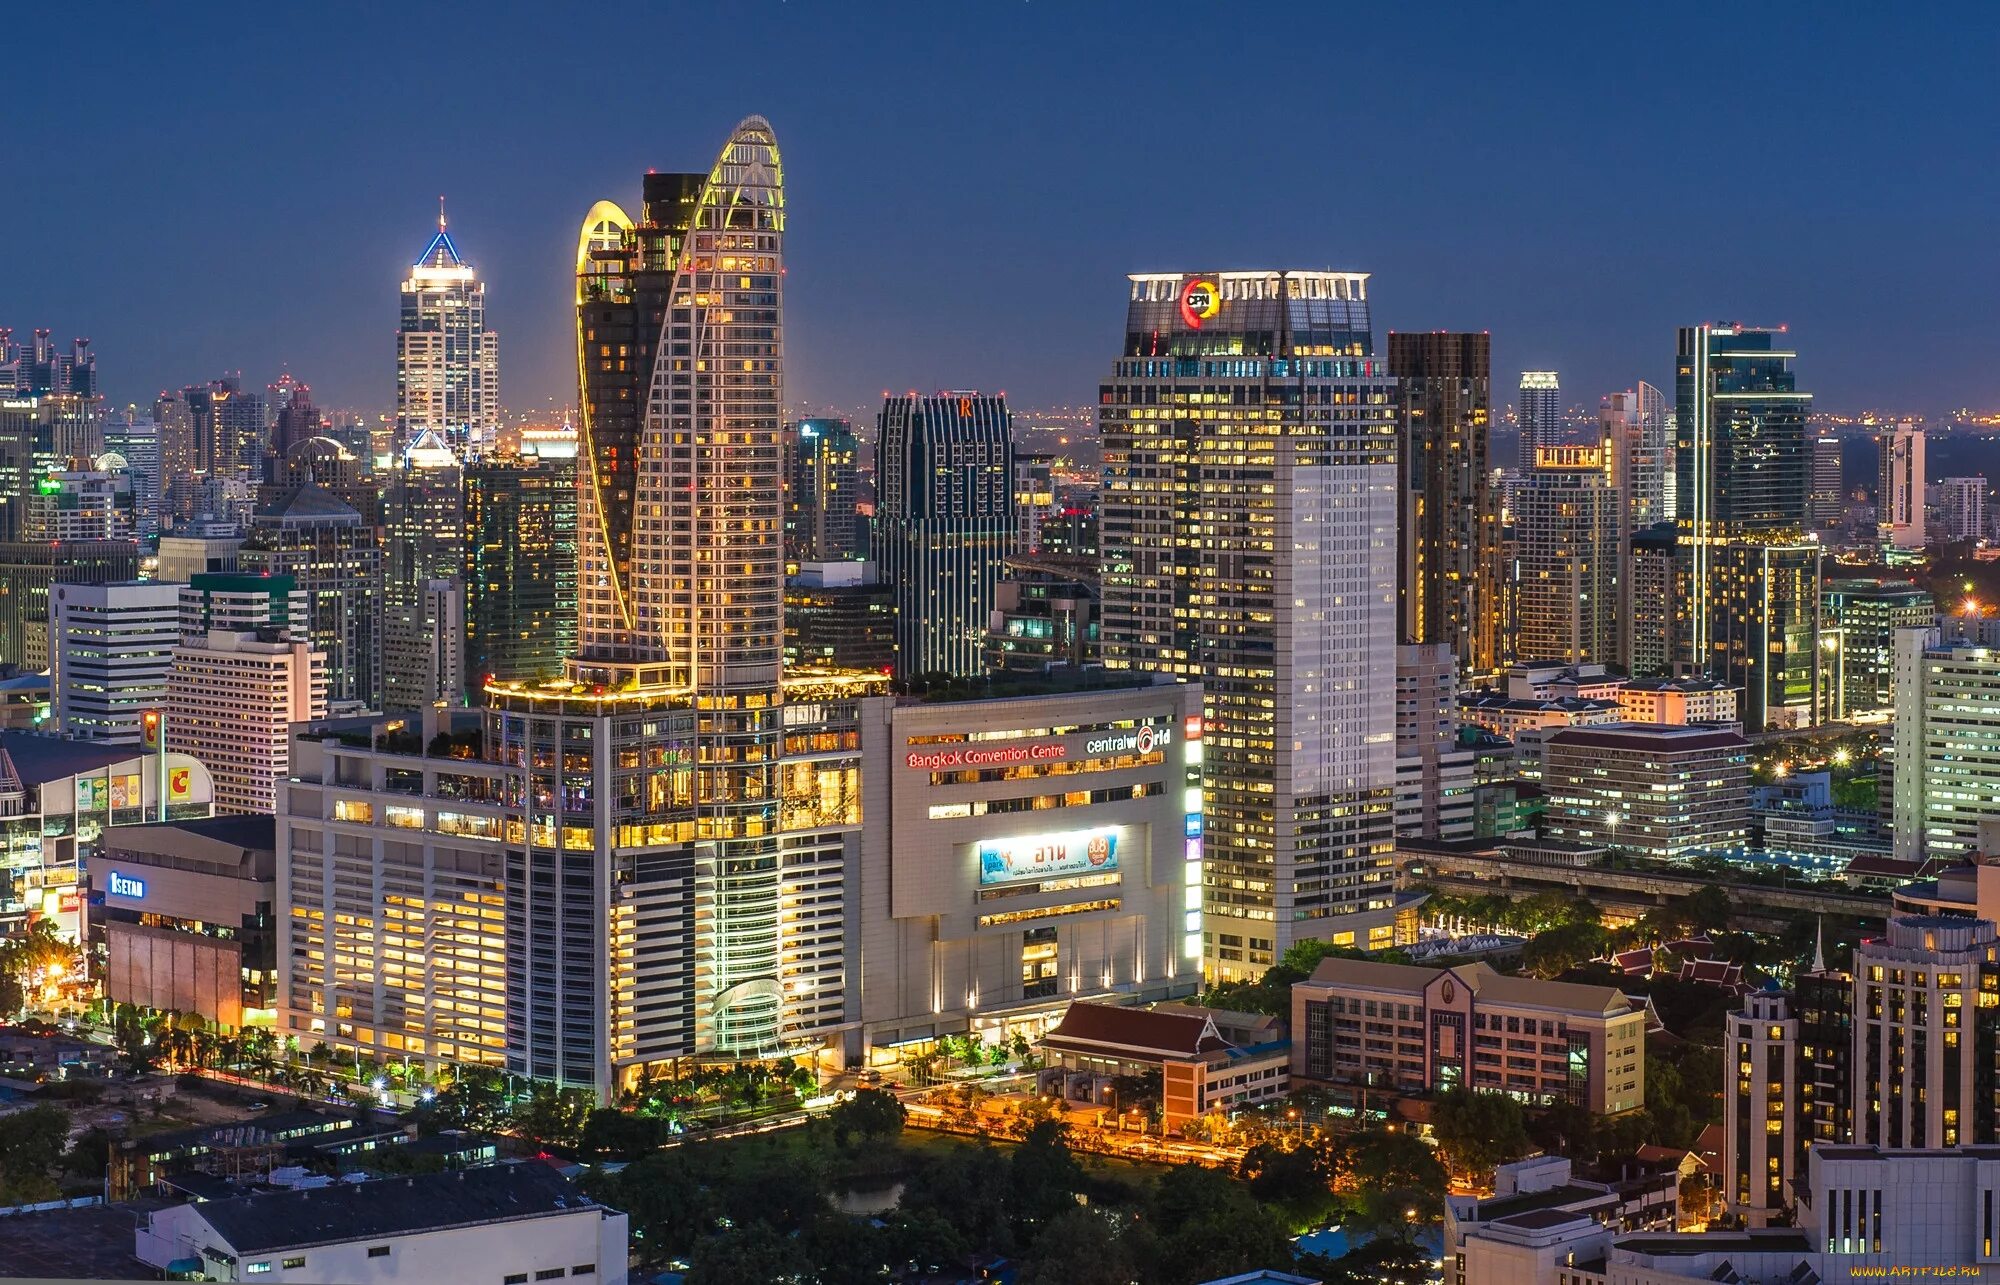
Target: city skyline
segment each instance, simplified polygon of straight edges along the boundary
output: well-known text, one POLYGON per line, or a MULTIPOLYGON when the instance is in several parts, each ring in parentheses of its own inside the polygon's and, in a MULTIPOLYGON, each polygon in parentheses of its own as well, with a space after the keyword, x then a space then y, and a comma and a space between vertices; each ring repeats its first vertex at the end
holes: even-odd
MULTIPOLYGON (((793 139, 793 186, 806 230, 793 256, 793 410, 869 405, 882 388, 1003 387, 1020 407, 1084 403, 1096 379, 1093 337, 1115 323, 1120 276, 1192 259, 1242 267, 1281 261, 1372 273, 1386 287, 1383 329, 1490 329, 1505 388, 1522 369, 1557 369, 1575 401, 1669 377, 1671 328, 1706 321, 1790 322, 1813 359, 1809 375, 1830 409, 1983 407, 2000 395, 1978 358, 1992 273, 1969 254, 1993 179, 1956 161, 1985 150, 1966 26, 1926 13, 1886 31, 1757 14, 1719 46, 1671 17, 1467 14, 1441 31, 1413 16, 1291 15, 1299 37, 1274 48, 1253 31, 1205 33, 1200 63, 1224 70, 1254 56, 1271 67, 1273 131, 1246 135, 1206 92, 1168 93, 1169 67, 1186 63, 1178 25, 1012 7, 859 30, 794 6, 774 9, 757 75, 697 65, 664 103, 643 86, 593 77, 590 32, 506 8, 454 26, 464 57, 493 82, 520 85, 440 149, 434 130, 409 130, 377 51, 407 22, 359 16, 336 29, 307 15, 139 17, 102 35, 94 53, 104 91, 79 98, 32 64, 21 69, 27 157, 41 195, 0 214, 12 244, 111 243, 122 184, 146 183, 149 255, 25 257, 12 312, 97 340, 113 402, 140 402, 218 370, 299 371, 324 405, 390 409, 394 320, 379 292, 448 195, 454 233, 492 288, 493 328, 509 336, 511 409, 569 403, 567 193, 614 190, 664 144, 694 145, 754 109, 793 139), (1685 102, 1735 103, 1746 82, 1793 180, 1772 186, 1762 154, 1699 152, 1685 102), (1893 120, 1809 77, 1811 65, 1868 61, 1908 45, 1924 62, 1893 120), (1382 106, 1356 127, 1312 110, 1307 56, 1335 37, 1382 106), (214 184, 175 162, 197 145, 242 159, 281 155, 297 183, 214 184), (1299 190, 1287 203, 1223 206, 1199 156, 1228 156, 1232 173, 1284 172, 1299 190), (988 95, 958 94, 951 52, 975 47, 1014 71, 988 95), (1395 182, 1409 153, 1428 149, 1456 190, 1483 193, 1477 223, 1431 181, 1395 182), (885 201, 883 181, 911 162, 952 176, 915 201, 885 201), (233 270, 244 261, 285 262, 285 288, 245 300, 233 270), (1850 319, 1857 288, 1906 319, 1891 342, 1850 319), (217 74, 168 82, 176 51, 200 45, 217 74), (1148 110, 1119 113, 1120 77, 1087 73, 1126 67, 1148 110), (140 105, 170 87, 184 111, 146 119, 140 105), (947 109, 903 114, 880 82, 947 109), (1454 115, 1465 101, 1487 102, 1480 132, 1464 133, 1454 115), (1962 188, 1949 203, 1913 199, 1943 181, 1962 188), (63 109, 61 150, 36 117, 63 109), (1739 253, 1744 230, 1759 229, 1760 255, 1739 253), (240 112, 281 92, 284 111, 240 112), (1700 155, 1701 182, 1675 179, 1700 155)), ((727 19, 691 14, 683 39, 706 39, 727 19)), ((635 39, 671 24, 642 17, 635 39)), ((29 43, 47 15, 25 15, 29 43)))

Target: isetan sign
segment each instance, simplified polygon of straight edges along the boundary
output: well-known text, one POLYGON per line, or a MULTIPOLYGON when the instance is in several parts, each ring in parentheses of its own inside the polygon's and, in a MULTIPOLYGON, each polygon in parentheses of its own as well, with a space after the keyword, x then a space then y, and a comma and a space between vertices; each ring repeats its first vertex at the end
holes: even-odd
POLYGON ((1067 756, 1066 746, 1058 741, 1009 744, 991 747, 974 746, 910 752, 906 757, 906 766, 912 769, 932 771, 1014 765, 1025 763, 1061 760, 1067 756))

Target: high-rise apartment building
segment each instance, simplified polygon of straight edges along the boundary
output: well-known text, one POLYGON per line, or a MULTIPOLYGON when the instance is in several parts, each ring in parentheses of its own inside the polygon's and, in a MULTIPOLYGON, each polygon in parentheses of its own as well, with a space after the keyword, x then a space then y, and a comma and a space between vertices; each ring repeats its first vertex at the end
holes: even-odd
POLYGON ((1015 535, 1012 552, 1030 555, 1042 550, 1042 525, 1056 510, 1055 476, 1058 457, 1052 454, 1016 452, 1013 459, 1013 508, 1015 520, 1015 535))
POLYGON ((1810 493, 1808 505, 1808 515, 1811 528, 1816 531, 1825 531, 1837 524, 1845 511, 1844 475, 1841 440, 1830 428, 1813 432, 1810 442, 1810 493))
POLYGON ((1553 371, 1521 372, 1517 395, 1516 419, 1519 432, 1519 460, 1524 467, 1530 463, 1537 449, 1563 445, 1565 437, 1562 421, 1561 393, 1558 373, 1553 371))
POLYGON ((163 528, 180 528, 195 517, 201 470, 192 411, 186 398, 180 392, 164 391, 153 402, 153 417, 159 426, 159 445, 161 476, 161 507, 163 528))
POLYGON ((1725 1211, 1747 1226, 1760 1227, 1783 1221, 1785 1212, 1793 1203, 1792 1185, 1802 1169, 1803 1095, 1800 1080, 1800 1022, 1787 995, 1775 992, 1754 992, 1745 997, 1743 1010, 1729 1017, 1726 1031, 1724 1117, 1726 1163, 1719 1179, 1725 1211))
POLYGON ((1798 391, 1792 364, 1796 353, 1780 346, 1783 330, 1704 325, 1679 329, 1677 371, 1677 528, 1681 586, 1676 665, 1743 687, 1743 721, 1747 730, 1810 725, 1819 718, 1819 546, 1808 541, 1811 470, 1805 425, 1812 394, 1798 391))
POLYGON ((51 681, 56 728, 66 739, 124 744, 141 743, 143 713, 160 708, 165 696, 167 671, 178 637, 178 585, 124 581, 98 585, 56 585, 51 588, 51 681))
POLYGON ((1897 549, 1921 549, 1925 542, 1925 490, 1924 437, 1921 425, 1907 419, 1883 431, 1879 444, 1878 509, 1878 536, 1882 544, 1897 549))
POLYGON ((437 230, 401 285, 397 349, 397 408, 393 453, 400 454, 421 432, 434 432, 460 454, 481 454, 499 426, 499 336, 486 325, 485 284, 463 259, 447 229, 441 204, 437 230))
POLYGON ((574 442, 548 442, 513 455, 490 454, 465 466, 465 634, 467 694, 475 702, 487 682, 539 679, 560 673, 564 659, 575 653, 577 638, 577 461, 574 442))
POLYGON ((180 403, 186 408, 194 451, 194 472, 204 479, 253 477, 265 448, 266 426, 262 395, 242 389, 241 376, 227 375, 203 385, 191 385, 180 390, 180 403))
POLYGON ((284 388, 284 402, 276 408, 270 438, 270 453, 281 459, 290 455, 296 448, 321 435, 324 425, 324 419, 318 407, 312 402, 310 386, 294 381, 284 388))
POLYGON ((1397 776, 1395 802, 1397 835, 1449 840, 1474 837, 1476 817, 1475 752, 1458 744, 1456 659, 1444 643, 1400 646, 1397 653, 1395 730, 1397 776))
POLYGON ((1907 628, 1929 628, 1935 615, 1935 603, 1929 591, 1912 582, 1871 578, 1841 578, 1827 581, 1823 591, 1823 618, 1827 629, 1839 629, 1839 697, 1844 719, 1892 711, 1896 631, 1907 628))
POLYGON ((1635 677, 1669 676, 1673 668, 1673 640, 1681 617, 1677 596, 1682 585, 1677 574, 1677 538, 1673 523, 1662 523, 1633 532, 1627 561, 1631 587, 1626 597, 1631 606, 1620 633, 1626 669, 1635 677))
POLYGON ((1390 333, 1388 370, 1399 381, 1399 635, 1405 643, 1446 646, 1465 673, 1484 676, 1498 672, 1502 659, 1501 567, 1499 498, 1494 489, 1490 447, 1491 389, 1490 336, 1485 333, 1390 333))
POLYGON ((1937 538, 1945 542, 1974 541, 1986 538, 1987 532, 1987 496, 1988 480, 1984 477, 1955 477, 1941 479, 1937 485, 1939 494, 1937 538))
POLYGON ((985 672, 984 640, 1006 558, 1014 546, 1014 468, 1011 420, 1003 398, 968 392, 947 392, 929 396, 913 394, 886 399, 879 421, 876 471, 878 543, 883 578, 893 587, 896 602, 897 676, 907 683, 933 673, 967 678, 985 672))
POLYGON ((383 584, 382 553, 374 530, 355 509, 317 483, 302 486, 278 506, 258 513, 236 558, 243 573, 289 577, 306 596, 308 616, 303 636, 325 657, 329 706, 349 712, 382 707, 383 584))
POLYGON ((1258 976, 1298 939, 1314 938, 1366 946, 1394 944, 1395 896, 1389 864, 1394 841, 1396 580, 1396 382, 1374 358, 1365 273, 1299 271, 1133 274, 1122 350, 1100 392, 1103 653, 1107 666, 1198 678, 1204 687, 1203 814, 1205 968, 1219 978, 1258 976))
POLYGON ((787 426, 784 438, 785 481, 784 522, 786 563, 790 564, 845 560, 860 557, 862 546, 857 505, 859 497, 859 440, 848 421, 834 418, 806 418, 787 426))
POLYGON ((291 724, 325 716, 327 675, 324 655, 283 629, 268 627, 248 632, 217 630, 182 638, 167 675, 165 723, 168 750, 189 754, 208 769, 213 779, 215 807, 218 814, 270 815, 276 808, 278 785, 288 777, 291 724))
POLYGON ((107 456, 99 459, 108 469, 125 473, 132 479, 132 515, 135 534, 143 541, 156 540, 161 531, 162 473, 160 425, 153 419, 139 415, 134 407, 106 416, 104 432, 107 456))
MULTIPOLYGON (((1670 501, 1674 448, 1664 396, 1659 389, 1642 381, 1634 389, 1607 395, 1600 405, 1600 437, 1617 448, 1619 456, 1628 462, 1621 475, 1621 486, 1627 496, 1629 528, 1635 531, 1673 518, 1670 501)), ((1524 449, 1523 464, 1529 458, 1524 449)))
POLYGON ((2000 1054, 1995 1047, 1993 1009, 2000 996, 2000 944, 1991 921, 1944 916, 1890 916, 1884 936, 1867 938, 1854 948, 1853 1047, 1847 1087, 1853 1107, 1853 1142, 1888 1147, 1947 1147, 1996 1141, 2000 1105, 1992 1088, 2000 1054))
POLYGON ((1907 860, 1963 857, 1981 849, 1980 824, 2000 817, 2000 720, 1993 715, 2000 706, 2000 619, 1955 620, 1952 638, 1935 628, 1902 628, 1895 633, 1892 817, 1895 856, 1907 860))
POLYGON ((385 708, 398 710, 457 700, 464 686, 464 578, 466 566, 466 516, 464 471, 459 458, 438 433, 427 428, 416 432, 387 474, 385 501, 382 660, 382 688, 385 708))
POLYGON ((1518 495, 1515 531, 1518 556, 1515 654, 1523 659, 1604 663, 1618 657, 1622 514, 1621 495, 1614 483, 1607 447, 1572 445, 1538 449, 1518 495))

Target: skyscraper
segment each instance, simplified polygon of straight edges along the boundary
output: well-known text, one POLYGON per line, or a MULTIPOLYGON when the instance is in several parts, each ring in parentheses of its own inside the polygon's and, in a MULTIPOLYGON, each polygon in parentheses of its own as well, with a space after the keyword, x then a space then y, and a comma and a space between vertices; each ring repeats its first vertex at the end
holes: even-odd
POLYGON ((1925 491, 1924 438, 1921 424, 1906 420, 1884 430, 1880 439, 1878 495, 1878 533, 1881 544, 1900 550, 1922 549, 1925 543, 1925 491))
POLYGON ((154 401, 153 416, 159 427, 162 526, 166 529, 182 527, 195 516, 196 498, 199 492, 200 454, 196 440, 192 411, 186 398, 179 392, 163 391, 154 401))
POLYGON ((1298 939, 1317 938, 1366 947, 1393 944, 1396 934, 1392 872, 1396 648, 1396 382, 1373 356, 1365 273, 1251 271, 1132 275, 1123 348, 1101 389, 1103 646, 1107 666, 1200 678, 1205 696, 1203 815, 1205 971, 1222 979, 1259 975, 1298 939))
POLYGON ((1806 430, 1811 394, 1798 391, 1792 363, 1797 354, 1779 346, 1782 330, 1704 324, 1679 329, 1677 351, 1677 526, 1683 613, 1676 638, 1677 664, 1742 687, 1744 729, 1808 725, 1818 717, 1819 547, 1807 541, 1811 472, 1806 430))
POLYGON ((1613 483, 1606 447, 1572 445, 1538 449, 1517 497, 1516 538, 1519 554, 1516 656, 1524 660, 1552 660, 1576 663, 1613 661, 1619 654, 1622 496, 1613 483))
POLYGON ((158 537, 161 527, 162 478, 160 427, 153 419, 139 415, 133 406, 123 411, 107 415, 105 423, 105 447, 107 454, 115 455, 122 465, 114 465, 132 478, 133 518, 135 532, 142 540, 151 541, 158 537))
POLYGON ((191 385, 181 390, 180 399, 187 409, 195 454, 194 471, 205 478, 252 478, 263 453, 266 431, 262 396, 242 389, 240 376, 227 375, 203 385, 191 385))
POLYGON ((1005 560, 1014 545, 1013 444, 1005 398, 950 391, 931 396, 912 394, 886 400, 878 422, 877 519, 882 573, 896 595, 897 676, 907 682, 933 673, 967 677, 985 673, 984 640, 1005 560))
MULTIPOLYGON (((1620 481, 1628 503, 1629 530, 1638 530, 1673 517, 1669 501, 1674 452, 1663 393, 1641 380, 1634 390, 1608 394, 1600 406, 1600 437, 1622 441, 1629 465, 1620 481)), ((1523 464, 1529 460, 1524 450, 1523 464)))
POLYGON ((516 454, 490 454, 467 465, 465 494, 466 678, 468 695, 476 702, 486 682, 545 678, 557 674, 577 645, 577 460, 574 443, 548 444, 516 454))
POLYGON ((1399 380, 1399 632, 1405 643, 1446 645, 1465 674, 1492 675, 1501 664, 1500 521, 1490 453, 1490 335, 1439 332, 1389 335, 1389 372, 1399 380))
POLYGON ((1843 488, 1843 465, 1840 439, 1830 428, 1814 432, 1811 438, 1811 476, 1808 520, 1815 531, 1824 531, 1835 525, 1843 514, 1846 498, 1843 488))
POLYGON ((382 667, 384 704, 386 709, 401 710, 457 699, 463 687, 466 523, 464 473, 458 457, 435 431, 425 428, 411 438, 388 474, 385 500, 382 667))
POLYGON ((836 561, 860 557, 857 506, 859 495, 859 441, 847 420, 828 418, 806 418, 787 426, 784 438, 785 483, 784 517, 785 557, 788 563, 836 561))
POLYGON ((59 732, 68 739, 137 745, 141 740, 141 716, 145 710, 158 708, 164 699, 167 671, 177 637, 178 587, 170 584, 128 583, 94 585, 55 585, 50 589, 53 713, 59 732))
POLYGON ((237 557, 240 570, 253 575, 290 576, 307 599, 304 635, 316 652, 324 653, 330 706, 344 712, 382 708, 383 554, 373 529, 352 506, 318 484, 305 484, 278 505, 258 512, 237 557))
POLYGON ((1961 859, 1989 846, 1981 840, 1981 829, 2000 821, 2000 727, 1991 714, 2000 704, 2000 618, 1954 618, 1951 637, 1936 628, 1900 628, 1895 634, 1892 807, 1894 854, 1902 860, 1961 859))
POLYGON ((399 454, 417 435, 427 430, 438 434, 459 454, 479 454, 497 429, 499 420, 498 335, 485 326, 485 285, 462 257, 447 229, 441 201, 436 232, 402 284, 397 344, 397 412, 394 451, 399 454))
POLYGON ((1986 496, 1988 483, 1985 477, 1955 477, 1941 479, 1939 483, 1939 539, 1950 542, 1984 539, 1986 533, 1986 496))
POLYGON ((1553 371, 1529 371, 1521 373, 1518 391, 1517 420, 1520 435, 1519 459, 1523 468, 1531 464, 1536 449, 1561 445, 1564 439, 1559 374, 1553 371))

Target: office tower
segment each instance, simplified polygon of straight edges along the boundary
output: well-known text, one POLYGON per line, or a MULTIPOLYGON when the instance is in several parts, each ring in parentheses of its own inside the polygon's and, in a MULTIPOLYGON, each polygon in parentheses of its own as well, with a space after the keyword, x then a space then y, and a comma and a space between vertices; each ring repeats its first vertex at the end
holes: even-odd
POLYGON ((156 540, 161 528, 162 474, 160 425, 152 419, 139 416, 134 407, 106 416, 104 435, 107 457, 99 457, 106 468, 127 473, 132 478, 133 522, 138 539, 149 542, 156 540))
POLYGON ((878 422, 877 515, 882 574, 896 592, 897 678, 910 683, 934 673, 966 678, 984 673, 984 633, 996 599, 1003 562, 1015 540, 1011 420, 1004 399, 971 392, 948 392, 930 396, 911 394, 886 400, 878 422))
POLYGON ((1397 779, 1395 800, 1396 832, 1400 836, 1450 840, 1475 837, 1475 752, 1458 744, 1456 659, 1444 643, 1404 645, 1397 650, 1395 727, 1397 779))
POLYGON ((253 575, 226 573, 196 573, 187 584, 171 586, 176 592, 179 637, 199 639, 211 631, 242 633, 270 627, 292 632, 309 622, 309 596, 287 575, 253 575))
POLYGON ((1889 1147, 1934 1148, 1995 1141, 1997 1101, 1992 1087, 1995 1058, 1992 1013, 2000 973, 2000 946, 1991 921, 1944 916, 1890 916, 1885 936, 1863 939, 1854 953, 1853 1053, 1847 1082, 1853 1113, 1853 1143, 1889 1147))
POLYGON ((1676 640, 1676 663, 1744 688, 1743 714, 1746 731, 1810 725, 1819 715, 1819 547, 1806 541, 1811 477, 1805 425, 1812 394, 1797 391, 1792 351, 1778 346, 1781 330, 1703 325, 1679 329, 1676 364, 1678 513, 1682 614, 1676 640))
POLYGON ((475 701, 487 682, 540 679, 556 675, 577 644, 577 463, 575 441, 531 443, 518 454, 489 454, 466 466, 465 634, 467 695, 475 701))
POLYGON ((217 629, 184 637, 175 651, 167 676, 165 717, 167 749, 187 754, 209 769, 213 782, 216 813, 270 815, 275 811, 278 785, 288 777, 291 724, 326 716, 326 656, 283 628, 269 626, 245 632, 217 629))
POLYGON ((1397 931, 1392 877, 1396 604, 1396 384, 1373 358, 1365 273, 1253 271, 1132 275, 1123 347, 1101 388, 1103 643, 1106 666, 1200 679, 1211 736, 1203 749, 1204 969, 1222 979, 1259 975, 1298 939, 1316 938, 1365 947, 1394 944, 1397 931))
POLYGON ((1612 662, 1618 657, 1622 508, 1605 447, 1572 445, 1538 449, 1519 494, 1515 526, 1519 565, 1515 654, 1525 659, 1583 662, 1612 662))
POLYGON ((463 579, 466 567, 466 527, 464 473, 458 457, 435 431, 425 428, 414 435, 386 479, 384 546, 382 672, 384 709, 405 710, 442 701, 456 701, 464 685, 463 579))
POLYGON ((895 596, 893 586, 880 580, 873 562, 844 560, 802 564, 787 578, 784 600, 784 662, 787 673, 815 668, 864 669, 886 674, 893 672, 895 656, 895 596))
POLYGON ((1602 400, 1600 411, 1600 437, 1617 437, 1625 446, 1629 464, 1623 486, 1628 500, 1630 529, 1636 531, 1663 521, 1671 521, 1673 515, 1670 500, 1674 449, 1664 397, 1658 388, 1642 381, 1632 390, 1610 394, 1602 400))
POLYGON ((306 595, 308 618, 304 635, 314 650, 324 654, 330 707, 350 711, 382 708, 383 556, 374 532, 355 509, 318 484, 305 484, 279 506, 257 513, 236 557, 244 573, 290 577, 306 595))
POLYGON ((1057 458, 1054 454, 1016 453, 1013 460, 1015 532, 1012 553, 1033 554, 1042 550, 1042 525, 1051 516, 1056 504, 1054 475, 1057 458))
POLYGON ((421 432, 433 431, 460 455, 480 455, 499 426, 498 335, 485 326, 485 285, 461 256, 448 231, 441 201, 437 231, 401 286, 397 349, 397 411, 392 451, 399 455, 421 432))
POLYGON ((1823 591, 1823 619, 1826 629, 1840 631, 1840 698, 1845 717, 1892 711, 1896 633, 1904 628, 1929 628, 1935 615, 1935 603, 1929 591, 1909 581, 1868 578, 1841 578, 1827 581, 1823 591))
POLYGON ((95 540, 66 542, 30 541, 0 541, 0 661, 16 663, 26 672, 37 672, 50 666, 51 589, 60 585, 98 585, 137 580, 139 573, 139 548, 131 540, 95 540))
POLYGON ((168 666, 177 639, 178 585, 129 582, 98 585, 57 585, 51 589, 51 647, 53 713, 59 732, 68 739, 137 745, 142 741, 141 715, 162 706, 168 666))
POLYGON ((284 403, 276 409, 270 443, 271 453, 281 459, 290 455, 298 446, 321 435, 324 424, 320 409, 312 403, 310 386, 294 382, 286 389, 284 403))
POLYGON ((1733 731, 1666 724, 1614 723, 1563 728, 1546 738, 1542 784, 1548 800, 1544 816, 1544 836, 1615 848, 1658 859, 1741 855, 1748 840, 1748 743, 1733 731))
MULTIPOLYGON (((54 472, 41 476, 27 502, 26 538, 51 541, 132 540, 137 538, 132 477, 122 469, 115 472, 95 470, 54 472)), ((109 456, 99 456, 99 462, 109 462, 109 456)))
POLYGON ((1955 621, 1955 636, 1947 637, 1937 628, 1905 628, 1895 631, 1896 660, 1893 681, 1893 831, 1895 856, 1903 860, 1962 857, 1981 850, 1980 823, 2000 817, 2000 723, 1992 715, 2000 703, 2000 619, 1955 621))
POLYGON ((1486 333, 1439 333, 1389 335, 1389 373, 1399 380, 1399 635, 1406 643, 1444 645, 1469 675, 1491 675, 1499 670, 1502 650, 1500 600, 1500 514, 1490 455, 1491 408, 1490 337, 1486 333))
POLYGON ((1761 1227, 1784 1221, 1784 1212, 1792 1205, 1792 1183, 1801 1171, 1803 1159, 1802 1097, 1799 1079, 1800 1024, 1786 995, 1774 992, 1754 992, 1744 997, 1742 1010, 1729 1016, 1726 1034, 1724 1111, 1725 1161, 1719 1183, 1726 1213, 1746 1226, 1761 1227))
POLYGON ((1824 532, 1838 524, 1846 508, 1840 438, 1830 429, 1814 431, 1810 443, 1810 459, 1811 475, 1808 514, 1811 529, 1824 532))
POLYGON ((1519 460, 1524 467, 1530 464, 1537 449, 1561 446, 1566 436, 1562 422, 1561 394, 1558 373, 1551 371, 1531 371, 1521 373, 1518 390, 1517 423, 1519 430, 1519 460))
POLYGON ((159 445, 162 486, 161 503, 163 528, 179 528, 195 517, 200 452, 197 444, 192 410, 186 397, 177 392, 165 391, 154 401, 153 416, 159 427, 159 445))
POLYGON ((1906 420, 1884 430, 1880 438, 1878 492, 1878 536, 1883 545, 1897 549, 1921 549, 1925 542, 1925 498, 1924 438, 1921 425, 1906 420))
POLYGON ((180 396, 190 418, 195 452, 195 471, 207 478, 253 478, 265 447, 266 428, 262 396, 242 389, 240 375, 227 375, 205 384, 185 387, 180 396))
POLYGON ((986 639, 987 668, 994 672, 1045 672, 1100 664, 1101 657, 1099 629, 1100 570, 1097 558, 1047 554, 1014 556, 1006 559, 986 639))
POLYGON ((1986 509, 1987 478, 1982 477, 1956 477, 1941 479, 1939 483, 1939 519, 1937 537, 1947 542, 1974 541, 1984 539, 1987 532, 1986 509))
POLYGON ((836 418, 802 419, 787 427, 784 437, 785 482, 784 519, 786 563, 839 561, 860 556, 856 508, 859 497, 859 441, 848 421, 836 418))

